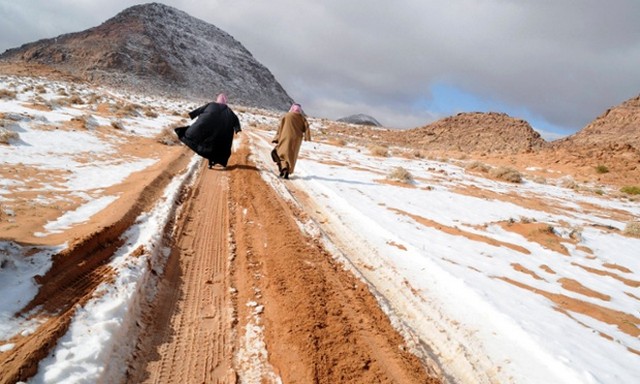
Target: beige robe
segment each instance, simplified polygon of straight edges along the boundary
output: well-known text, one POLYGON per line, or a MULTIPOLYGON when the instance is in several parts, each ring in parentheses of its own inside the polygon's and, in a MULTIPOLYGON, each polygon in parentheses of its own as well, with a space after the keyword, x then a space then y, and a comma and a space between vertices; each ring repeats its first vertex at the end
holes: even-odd
POLYGON ((281 120, 279 127, 273 141, 277 141, 276 151, 280 160, 280 164, 283 169, 287 168, 289 174, 293 174, 302 140, 311 141, 309 126, 307 120, 302 114, 295 112, 287 112, 281 120))

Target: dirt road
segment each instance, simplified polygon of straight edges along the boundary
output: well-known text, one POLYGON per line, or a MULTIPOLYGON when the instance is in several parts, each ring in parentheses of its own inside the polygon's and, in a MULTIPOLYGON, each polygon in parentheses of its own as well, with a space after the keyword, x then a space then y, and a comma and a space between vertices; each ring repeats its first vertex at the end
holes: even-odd
POLYGON ((393 328, 366 287, 347 272, 316 241, 303 236, 295 221, 296 212, 261 179, 259 171, 250 161, 248 148, 245 142, 231 159, 228 169, 203 170, 186 217, 182 219, 181 237, 168 267, 157 304, 147 318, 155 320, 140 345, 129 382, 178 383, 192 382, 223 383, 248 382, 321 383, 435 383, 418 359, 403 349, 404 341, 393 328))
MULTIPOLYGON (((247 138, 243 137, 227 169, 202 169, 194 186, 184 193, 181 212, 170 229, 172 249, 153 300, 141 310, 132 353, 124 366, 108 368, 124 371, 124 383, 440 383, 419 359, 407 351, 404 340, 393 327, 366 286, 343 268, 323 247, 319 240, 304 236, 295 220, 305 215, 281 198, 260 176, 260 170, 251 162, 247 138)), ((56 281, 52 276, 45 284, 33 305, 43 305, 57 314, 11 352, 2 354, 0 383, 11 383, 27 379, 35 373, 38 361, 44 358, 67 328, 75 306, 90 297, 97 284, 84 284, 85 278, 65 289, 65 304, 56 301, 56 281)), ((108 230, 109 238, 87 239, 88 244, 113 244, 99 249, 100 261, 93 264, 81 263, 86 269, 68 275, 97 276, 96 281, 109 281, 109 272, 102 264, 116 248, 118 233, 127 228, 115 226, 108 230)), ((153 191, 147 191, 144 206, 138 204, 136 213, 143 209, 161 192, 165 182, 154 184, 153 191)), ((68 263, 63 266, 72 272, 75 266, 68 263)))

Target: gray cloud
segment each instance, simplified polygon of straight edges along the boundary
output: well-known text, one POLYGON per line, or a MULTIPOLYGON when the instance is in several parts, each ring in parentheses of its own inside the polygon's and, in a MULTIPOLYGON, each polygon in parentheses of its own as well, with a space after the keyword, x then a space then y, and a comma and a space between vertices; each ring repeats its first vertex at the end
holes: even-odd
MULTIPOLYGON (((271 70, 292 97, 303 104, 306 112, 317 117, 337 118, 356 113, 368 113, 389 127, 413 127, 425 124, 444 113, 421 105, 416 101, 432 99, 431 89, 434 84, 445 84, 490 102, 494 110, 506 112, 524 111, 553 125, 573 131, 581 128, 606 109, 640 93, 640 22, 640 3, 636 0, 584 1, 564 0, 451 0, 447 2, 420 0, 349 2, 338 0, 313 1, 273 0, 266 2, 247 0, 190 1, 170 0, 166 3, 217 26, 234 36, 271 70)), ((99 24, 137 1, 115 0, 106 5, 86 0, 36 0, 17 2, 0 0, 0 51, 37 39, 80 30, 99 24)), ((452 105, 451 110, 464 110, 465 106, 452 105)))

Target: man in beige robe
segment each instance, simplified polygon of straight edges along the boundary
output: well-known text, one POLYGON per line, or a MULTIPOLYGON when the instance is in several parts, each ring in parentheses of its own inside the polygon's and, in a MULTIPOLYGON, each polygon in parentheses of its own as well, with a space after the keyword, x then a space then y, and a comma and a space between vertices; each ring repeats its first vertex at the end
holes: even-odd
POLYGON ((280 172, 280 176, 288 179, 290 174, 294 172, 295 166, 303 138, 307 141, 311 141, 309 125, 305 117, 299 104, 293 104, 288 112, 282 118, 278 129, 276 135, 272 141, 277 144, 272 154, 273 159, 277 164, 280 172))

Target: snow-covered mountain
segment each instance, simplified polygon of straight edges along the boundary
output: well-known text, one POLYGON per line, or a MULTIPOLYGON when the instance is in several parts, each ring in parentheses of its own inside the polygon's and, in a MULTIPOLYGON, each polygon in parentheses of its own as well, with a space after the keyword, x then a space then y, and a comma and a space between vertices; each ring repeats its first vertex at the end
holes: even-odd
POLYGON ((368 115, 362 114, 351 115, 343 118, 338 119, 337 121, 353 124, 373 126, 379 127, 382 125, 373 117, 368 115))
POLYGON ((218 28, 177 9, 158 3, 150 3, 127 8, 99 26, 80 32, 67 34, 31 43, 5 51, 0 57, 2 61, 46 65, 94 82, 143 91, 192 98, 212 99, 220 92, 227 92, 231 103, 273 109, 285 109, 289 107, 291 99, 269 70, 255 59, 247 49, 230 35, 218 28))

